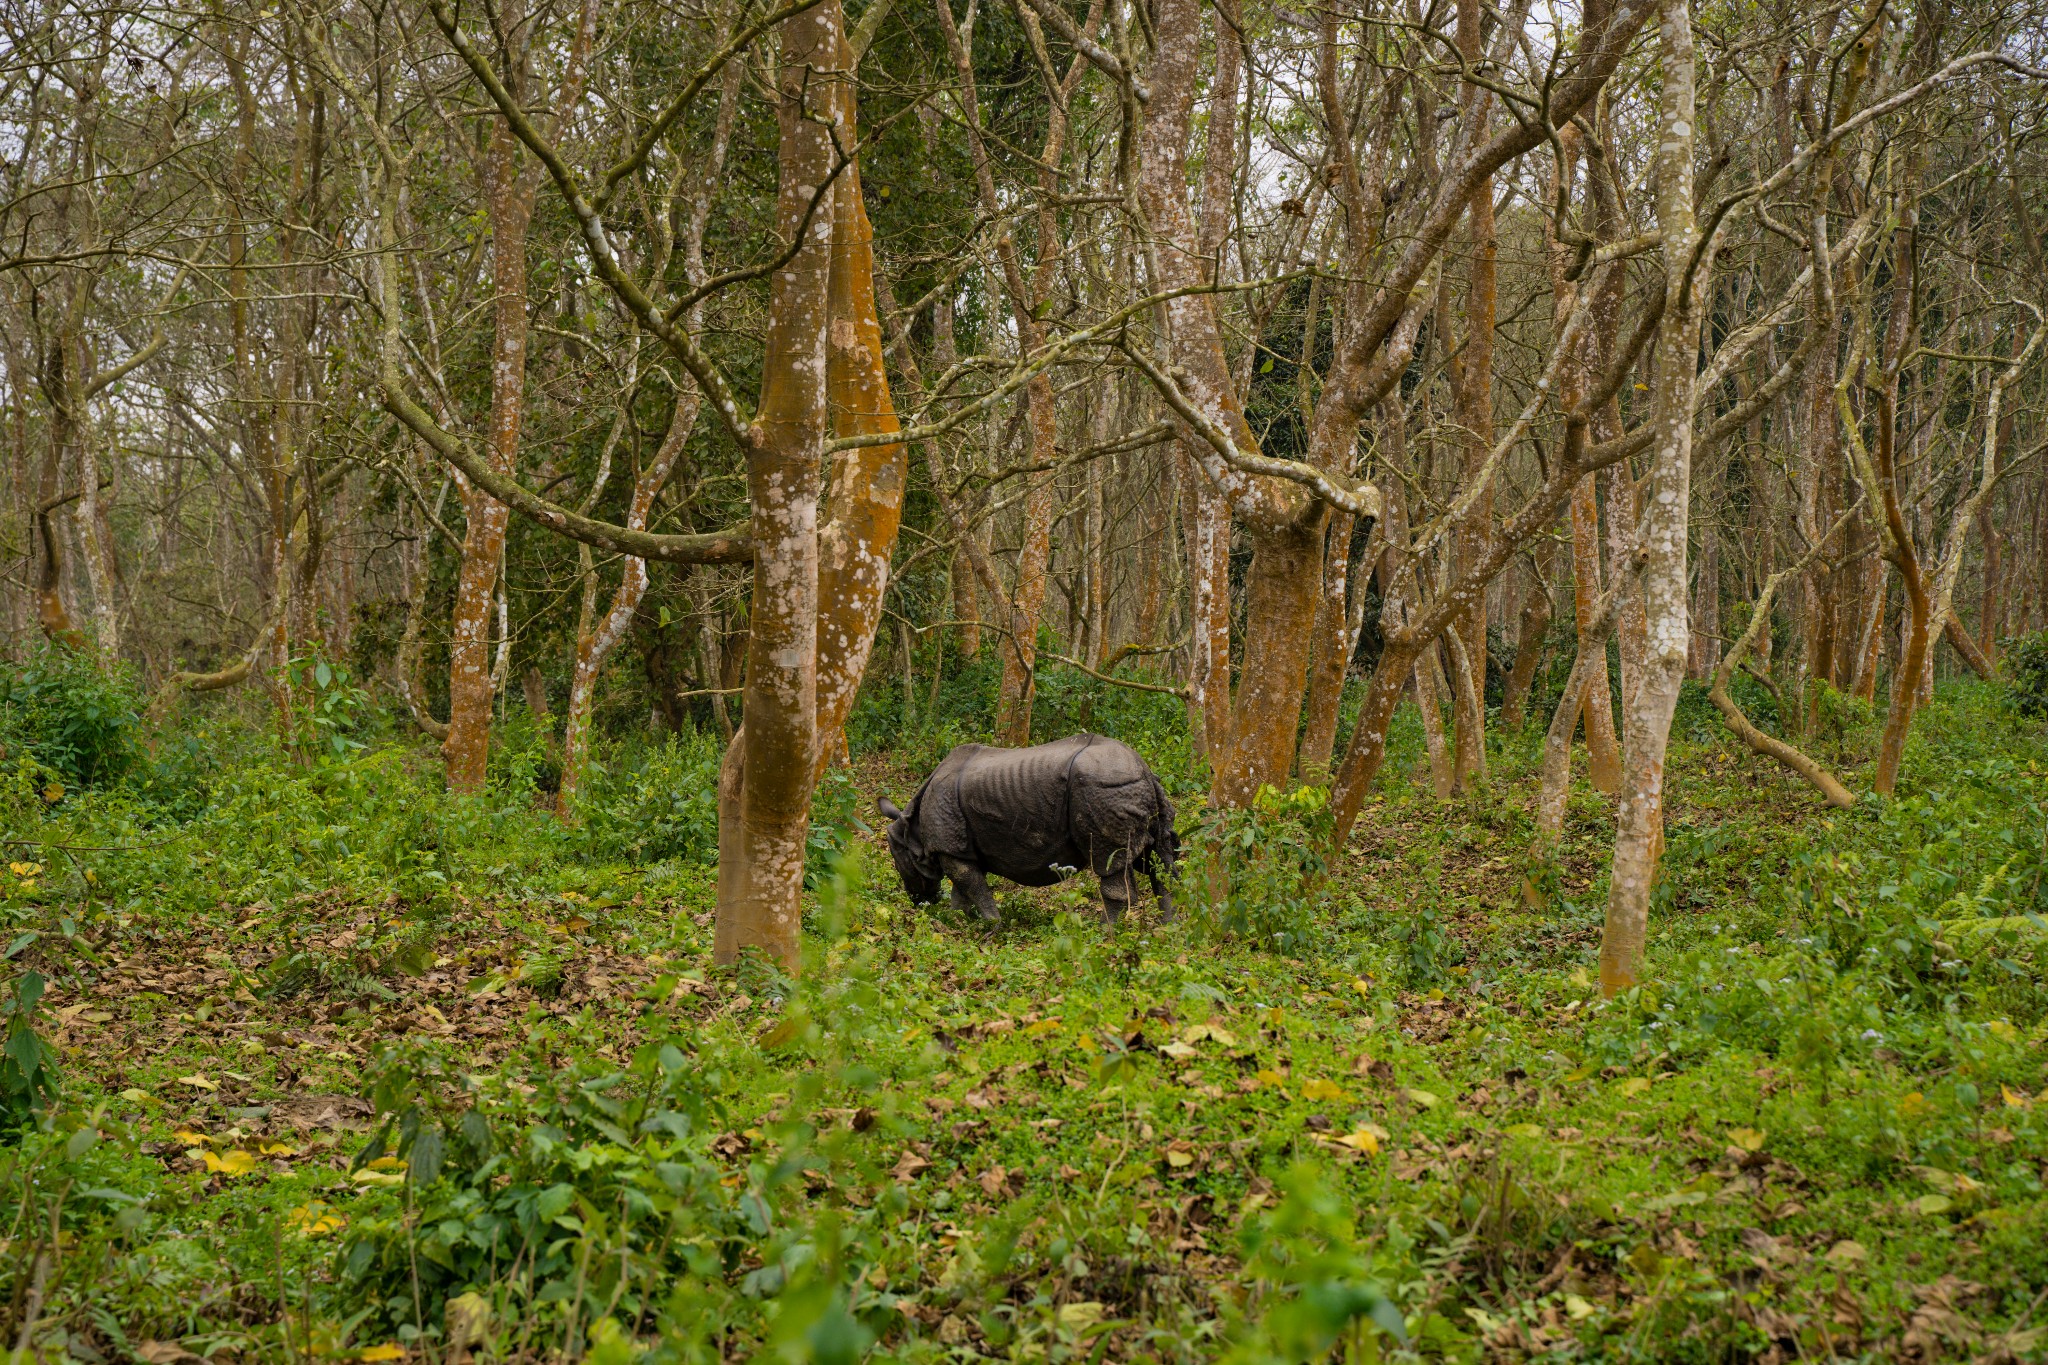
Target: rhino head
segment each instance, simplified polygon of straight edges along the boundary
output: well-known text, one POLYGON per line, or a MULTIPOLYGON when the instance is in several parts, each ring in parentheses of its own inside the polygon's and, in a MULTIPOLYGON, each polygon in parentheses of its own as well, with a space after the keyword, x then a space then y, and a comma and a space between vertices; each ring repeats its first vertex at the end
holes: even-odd
POLYGON ((914 905, 935 904, 941 897, 941 883, 936 863, 925 847, 911 819, 885 796, 876 803, 879 813, 888 820, 887 839, 891 857, 906 893, 914 905))

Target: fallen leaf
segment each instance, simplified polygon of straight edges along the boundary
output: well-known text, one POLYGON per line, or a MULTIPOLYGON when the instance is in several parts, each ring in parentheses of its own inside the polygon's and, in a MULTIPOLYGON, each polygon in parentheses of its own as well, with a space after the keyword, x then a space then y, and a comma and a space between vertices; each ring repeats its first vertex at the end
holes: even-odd
POLYGON ((1174 1140, 1165 1148, 1165 1155, 1168 1165, 1176 1169, 1186 1168, 1194 1164, 1195 1158, 1191 1144, 1184 1140, 1174 1140))
POLYGON ((2018 1031, 2013 1024, 2006 1020, 2001 1019, 1989 1022, 1985 1026, 1987 1031, 2005 1042, 2015 1042, 2019 1037, 2018 1031))
POLYGON ((1867 1260, 1867 1250, 1858 1242, 1846 1239, 1837 1242, 1826 1254, 1825 1259, 1840 1264, 1860 1262, 1867 1260))
POLYGON ((1347 1097, 1342 1087, 1326 1079, 1318 1078, 1308 1081, 1302 1088, 1302 1098, 1311 1101, 1342 1101, 1347 1097))
POLYGON ((194 1074, 177 1078, 179 1083, 212 1092, 218 1090, 218 1084, 202 1074, 194 1074))
POLYGON ((2000 1086, 2003 1103, 2009 1108, 2022 1109, 2029 1107, 2033 1101, 2025 1095, 2005 1085, 2000 1086))
POLYGON ((287 1213, 285 1221, 286 1227, 308 1238, 325 1236, 340 1230, 348 1220, 322 1201, 314 1201, 294 1208, 287 1213))
POLYGON ((1921 1196, 1912 1202, 1912 1207, 1922 1216, 1933 1216, 1948 1212, 1953 1208, 1953 1201, 1947 1196, 1939 1194, 1930 1194, 1921 1196))
POLYGON ((1199 1056, 1197 1049, 1175 1039, 1160 1046, 1159 1051, 1163 1055, 1183 1060, 1199 1056))
POLYGON ((356 1171, 350 1178, 352 1182, 360 1185, 371 1186, 397 1187, 404 1183, 404 1177, 401 1173, 368 1169, 356 1171))
POLYGON ((1384 1130, 1375 1130, 1369 1125, 1363 1125, 1356 1130, 1333 1140, 1367 1155, 1376 1154, 1380 1149, 1380 1145, 1384 1130))
POLYGON ((1352 984, 1354 990, 1362 997, 1369 997, 1372 988, 1370 982, 1362 978, 1355 978, 1352 984))
POLYGON ((899 1158, 892 1171, 893 1178, 900 1182, 907 1182, 931 1167, 932 1163, 911 1149, 906 1149, 899 1158))
POLYGON ((1927 1111, 1928 1106, 1923 1093, 1915 1091, 1909 1093, 1899 1100, 1898 1109, 1901 1114, 1910 1117, 1922 1115, 1927 1111))
POLYGON ((1762 1149, 1767 1136, 1764 1131, 1748 1128, 1736 1128, 1729 1131, 1728 1138, 1732 1145, 1746 1152, 1756 1152, 1762 1149))
POLYGON ((978 1183, 985 1193, 993 1198, 1000 1194, 1004 1189, 1009 1175, 1002 1166, 998 1165, 991 1167, 978 1178, 978 1183))
POLYGON ((259 1144, 259 1151, 265 1156, 289 1157, 298 1155, 298 1149, 286 1143, 271 1141, 259 1144))
POLYGON ((491 1316, 491 1302, 475 1290, 446 1300, 445 1313, 449 1345, 458 1352, 480 1341, 488 1329, 491 1316))
POLYGON ((364 1362, 386 1362, 400 1360, 405 1357, 405 1350, 394 1342, 365 1348, 358 1352, 356 1358, 364 1362))
POLYGON ((1589 1301, 1577 1294, 1567 1293, 1565 1297, 1566 1311, 1573 1320, 1582 1320, 1593 1315, 1596 1309, 1589 1301))
POLYGON ((1631 1097, 1643 1094, 1651 1088, 1652 1082, 1646 1077, 1630 1077, 1620 1082, 1617 1089, 1620 1094, 1626 1097, 1631 1097))
POLYGON ((1060 1032, 1063 1027, 1062 1021, 1055 1019, 1046 1019, 1030 1025, 1023 1030, 1024 1036, 1035 1038, 1042 1037, 1060 1032))
POLYGON ((186 1128, 181 1128, 174 1132, 173 1137, 191 1147, 202 1147, 213 1143, 217 1140, 207 1134, 186 1128))
POLYGON ((1441 1103, 1440 1098, 1432 1092, 1410 1088, 1403 1092, 1409 1100, 1424 1109, 1433 1109, 1441 1103))
POLYGON ((150 1365, 175 1365, 179 1362, 202 1359, 175 1342, 147 1340, 135 1344, 133 1349, 136 1356, 150 1365))
POLYGON ((1085 1301, 1062 1305, 1055 1314, 1060 1328, 1075 1333, 1083 1333, 1101 1321, 1105 1314, 1105 1307, 1101 1302, 1085 1301))
POLYGON ((254 1171, 259 1165, 256 1155, 243 1149, 232 1149, 218 1156, 209 1151, 200 1153, 207 1170, 231 1177, 238 1177, 254 1171))
POLYGON ((154 1097, 141 1089, 129 1088, 120 1092, 120 1097, 132 1103, 149 1103, 154 1101, 154 1097))
POLYGON ((1543 1129, 1537 1124, 1526 1122, 1509 1125, 1502 1130, 1506 1135, 1528 1138, 1538 1138, 1543 1136, 1543 1129))
POLYGON ((1264 1086, 1277 1087, 1284 1086, 1286 1078, 1279 1072, 1269 1069, 1259 1069, 1254 1075, 1252 1079, 1256 1086, 1264 1086))

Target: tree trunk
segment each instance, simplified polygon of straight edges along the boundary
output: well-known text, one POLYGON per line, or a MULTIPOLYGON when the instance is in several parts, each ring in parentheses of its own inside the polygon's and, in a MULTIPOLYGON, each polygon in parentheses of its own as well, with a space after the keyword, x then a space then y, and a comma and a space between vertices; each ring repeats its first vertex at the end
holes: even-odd
POLYGON ((827 1, 782 22, 778 79, 779 175, 776 227, 783 242, 799 240, 795 254, 772 277, 760 405, 750 435, 748 477, 755 551, 743 723, 729 749, 720 780, 720 854, 714 959, 725 964, 756 948, 793 970, 800 958, 800 903, 809 808, 818 749, 818 486, 828 421, 827 381, 833 212, 805 213, 832 171, 832 135, 840 101, 835 87, 849 75, 841 56, 843 15, 837 0, 827 1))
MULTIPOLYGON (((1458 418, 1464 437, 1466 480, 1474 479, 1482 469, 1495 442, 1492 394, 1497 303, 1497 239, 1494 219, 1493 176, 1485 176, 1471 194, 1468 220, 1471 251, 1465 289, 1466 331, 1463 354, 1456 368, 1458 418)), ((1456 738, 1454 785, 1460 792, 1485 781, 1485 672, 1488 660, 1486 599, 1483 593, 1454 629, 1462 647, 1451 652, 1453 669, 1477 670, 1468 683, 1457 679, 1452 688, 1456 738)), ((1457 558, 1460 567, 1483 559, 1493 533, 1493 500, 1490 483, 1459 526, 1457 558)), ((1457 7, 1456 39, 1461 58, 1476 67, 1483 58, 1481 4, 1476 0, 1461 0, 1457 7)), ((1471 137, 1482 136, 1492 107, 1489 93, 1474 83, 1463 90, 1464 118, 1472 123, 1471 137)))
POLYGON ((1348 630, 1350 547, 1357 519, 1352 513, 1342 512, 1333 515, 1326 539, 1321 592, 1313 635, 1313 648, 1305 730, 1299 761, 1303 781, 1326 785, 1346 676, 1355 641, 1348 630))
MULTIPOLYGON (((1583 710, 1584 728, 1589 761, 1588 778, 1595 790, 1611 796, 1620 791, 1621 757, 1614 722, 1614 712, 1609 672, 1604 650, 1597 667, 1588 669, 1578 701, 1583 710)), ((1583 623, 1593 619, 1595 605, 1603 591, 1598 502, 1592 474, 1580 479, 1571 498, 1571 520, 1573 536, 1573 578, 1575 621, 1583 623)))
MULTIPOLYGON (((466 523, 450 629, 449 731, 442 745, 448 789, 460 793, 479 793, 486 783, 493 688, 489 645, 492 610, 510 512, 508 507, 466 480, 463 489, 466 523)), ((485 196, 491 231, 494 336, 490 409, 484 454, 495 470, 510 475, 516 466, 523 417, 528 334, 526 241, 533 205, 533 183, 521 173, 519 147, 512 133, 501 124, 494 124, 486 157, 485 196)), ((524 55, 507 68, 517 72, 524 55)), ((521 26, 512 22, 506 31, 519 32, 521 26)))
POLYGON ((1553 543, 1547 538, 1538 542, 1531 569, 1524 586, 1525 599, 1519 615, 1516 656, 1504 685, 1501 714, 1503 726, 1516 731, 1525 723, 1528 696, 1541 662, 1552 617, 1550 584, 1553 543))
MULTIPOLYGON (((557 807, 564 816, 571 814, 588 761, 590 725, 599 675, 636 617, 649 583, 648 563, 640 557, 624 556, 620 584, 602 618, 593 622, 596 587, 595 572, 587 572, 564 729, 557 807)), ((631 530, 644 530, 650 518, 654 503, 694 427, 700 400, 694 383, 680 386, 668 429, 653 459, 636 481, 625 524, 631 530)), ((578 547, 587 558, 591 548, 585 545, 578 547)))
POLYGON ((1691 0, 1662 0, 1660 7, 1660 128, 1656 159, 1657 221, 1663 235, 1666 299, 1653 375, 1654 429, 1648 503, 1641 522, 1643 571, 1641 591, 1646 627, 1641 675, 1625 705, 1624 774, 1600 963, 1602 991, 1610 997, 1638 982, 1643 968, 1650 894, 1661 850, 1666 745, 1688 656, 1687 538, 1700 302, 1710 264, 1692 260, 1700 240, 1693 202, 1695 101, 1691 0))

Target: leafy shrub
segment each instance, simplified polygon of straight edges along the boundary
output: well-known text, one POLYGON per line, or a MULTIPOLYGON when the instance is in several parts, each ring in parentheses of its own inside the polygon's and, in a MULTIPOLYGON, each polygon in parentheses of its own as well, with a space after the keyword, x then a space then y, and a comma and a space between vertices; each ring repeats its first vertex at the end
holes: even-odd
POLYGON ((593 779, 582 788, 577 812, 586 823, 588 851, 593 858, 626 859, 639 864, 669 860, 710 865, 717 859, 717 790, 723 746, 716 736, 699 733, 668 737, 662 744, 616 755, 611 766, 593 770, 593 779))
POLYGON ((5 1043, 0 1049, 0 1125, 11 1131, 30 1119, 55 1094, 56 1078, 50 1063, 50 1050, 38 1030, 39 1004, 45 987, 41 974, 31 971, 18 976, 0 1002, 0 1017, 5 1019, 5 1043))
POLYGON ((1181 877, 1184 898, 1200 931, 1216 940, 1234 940, 1281 954, 1299 956, 1311 950, 1321 937, 1320 911, 1325 899, 1323 854, 1331 825, 1326 788, 1304 786, 1287 794, 1263 785, 1249 807, 1212 810, 1184 848, 1181 877))
POLYGON ((121 779, 138 762, 139 696, 130 671, 123 665, 104 666, 90 654, 45 644, 24 663, 0 662, 0 744, 9 755, 24 753, 61 776, 66 787, 103 787, 121 779))
POLYGON ((2006 691, 2009 705, 2021 715, 2033 718, 2048 716, 2048 631, 2041 631, 2005 641, 2003 663, 2008 675, 2006 691))

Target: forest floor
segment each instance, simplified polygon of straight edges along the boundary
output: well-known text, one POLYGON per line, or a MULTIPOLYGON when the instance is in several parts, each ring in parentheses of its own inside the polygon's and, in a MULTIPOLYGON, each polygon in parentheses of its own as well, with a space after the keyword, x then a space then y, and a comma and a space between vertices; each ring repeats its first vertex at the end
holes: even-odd
MULTIPOLYGON (((1675 742, 1667 862, 1654 913, 1652 985, 1604 1002, 1593 982, 1612 814, 1581 789, 1555 863, 1529 858, 1534 735, 1502 741, 1486 793, 1441 804, 1396 772, 1323 882, 1241 873, 1244 922, 1290 924, 1285 952, 1256 951, 1191 888, 1187 914, 1160 925, 1150 903, 1113 933, 1094 916, 1092 883, 998 892, 1006 922, 992 937, 907 906, 872 832, 819 883, 803 974, 711 967, 711 869, 565 856, 491 820, 438 836, 480 848, 424 914, 360 877, 289 897, 237 899, 228 861, 323 857, 404 811, 334 787, 295 848, 196 817, 132 867, 90 820, 13 872, 17 904, 42 904, 52 926, 8 953, 49 982, 31 1017, 49 1043, 62 1098, 0 1162, 9 1343, 50 1361, 517 1358, 861 1360, 1532 1359, 2041 1359, 2048 1344, 2048 1061, 2041 973, 2047 742, 1972 692, 1924 717, 1900 800, 1838 812, 1703 726, 1675 742), (87 888, 63 919, 60 874, 87 888)), ((916 773, 869 758, 854 780, 863 798, 913 787, 916 773)), ((1866 734, 1831 751, 1855 780, 1866 734)))

